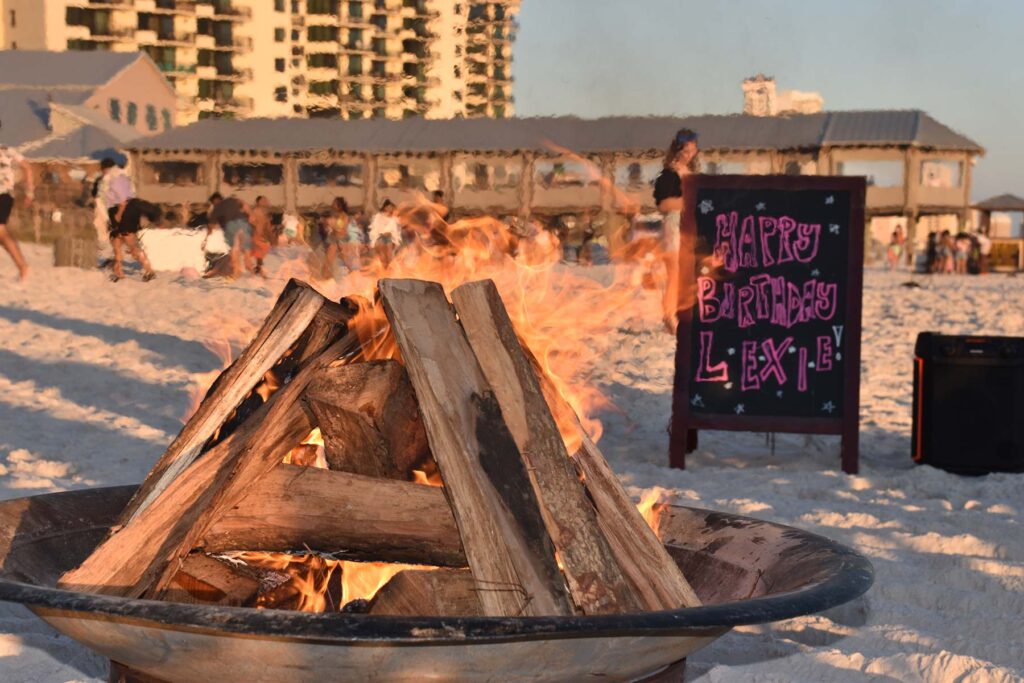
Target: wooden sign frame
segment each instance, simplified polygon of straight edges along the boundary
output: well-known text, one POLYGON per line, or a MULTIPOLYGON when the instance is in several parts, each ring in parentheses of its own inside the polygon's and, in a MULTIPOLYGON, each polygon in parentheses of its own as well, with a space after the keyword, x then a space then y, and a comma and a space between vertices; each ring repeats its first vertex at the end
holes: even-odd
POLYGON ((831 434, 841 435, 841 465, 844 472, 854 475, 858 470, 859 434, 859 391, 864 232, 865 181, 863 177, 795 176, 688 175, 682 178, 684 205, 680 228, 681 233, 679 261, 680 300, 682 305, 679 311, 669 458, 671 467, 685 469, 685 454, 696 449, 696 430, 700 428, 719 430, 784 433, 831 434), (690 411, 689 396, 692 353, 691 345, 696 285, 697 196, 699 189, 797 190, 849 192, 850 206, 846 267, 845 334, 843 377, 843 415, 836 417, 774 417, 695 413, 690 411))

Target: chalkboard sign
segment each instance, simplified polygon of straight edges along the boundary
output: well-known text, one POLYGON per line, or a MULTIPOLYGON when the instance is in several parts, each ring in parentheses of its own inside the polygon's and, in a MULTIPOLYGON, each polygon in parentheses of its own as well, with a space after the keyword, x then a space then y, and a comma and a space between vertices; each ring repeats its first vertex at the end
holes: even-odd
POLYGON ((700 428, 774 432, 834 433, 843 435, 843 469, 856 471, 860 325, 865 186, 862 178, 770 176, 690 176, 685 178, 680 261, 681 296, 673 412, 672 465, 683 465, 686 431, 700 428))

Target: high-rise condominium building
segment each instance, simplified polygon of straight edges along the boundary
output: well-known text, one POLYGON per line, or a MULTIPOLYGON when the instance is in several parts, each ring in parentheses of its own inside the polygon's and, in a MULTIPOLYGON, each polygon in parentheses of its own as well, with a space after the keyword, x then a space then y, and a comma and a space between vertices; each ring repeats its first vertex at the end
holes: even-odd
POLYGON ((180 97, 179 123, 212 116, 324 116, 349 118, 425 116, 431 118, 512 116, 511 52, 520 0, 0 0, 0 49, 143 51, 149 54, 173 84, 180 97))

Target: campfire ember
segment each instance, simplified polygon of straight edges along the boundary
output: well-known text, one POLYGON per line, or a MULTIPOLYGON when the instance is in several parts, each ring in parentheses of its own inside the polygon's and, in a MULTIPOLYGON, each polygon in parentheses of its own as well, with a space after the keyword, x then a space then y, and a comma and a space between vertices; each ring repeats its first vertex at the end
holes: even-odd
POLYGON ((125 509, 118 525, 82 564, 61 577, 62 587, 122 596, 264 608, 403 616, 458 616, 589 615, 672 609, 700 604, 696 595, 657 537, 653 498, 641 513, 626 494, 545 364, 523 341, 492 281, 469 282, 446 292, 441 284, 411 279, 381 279, 373 302, 355 296, 334 304, 305 284, 291 280, 250 345, 221 375, 125 509))

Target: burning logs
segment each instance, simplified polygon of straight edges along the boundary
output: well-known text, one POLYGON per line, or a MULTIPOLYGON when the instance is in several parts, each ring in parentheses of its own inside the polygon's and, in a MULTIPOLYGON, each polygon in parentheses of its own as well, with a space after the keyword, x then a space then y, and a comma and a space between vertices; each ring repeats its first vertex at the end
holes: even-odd
POLYGON ((636 509, 576 417, 518 339, 493 282, 470 283, 452 291, 453 307, 439 284, 410 280, 381 280, 379 306, 332 304, 307 286, 290 282, 253 342, 215 384, 196 413, 151 472, 106 540, 79 566, 60 578, 62 587, 125 596, 286 609, 338 610, 375 615, 496 616, 605 614, 666 609, 699 604, 688 583, 636 509))

